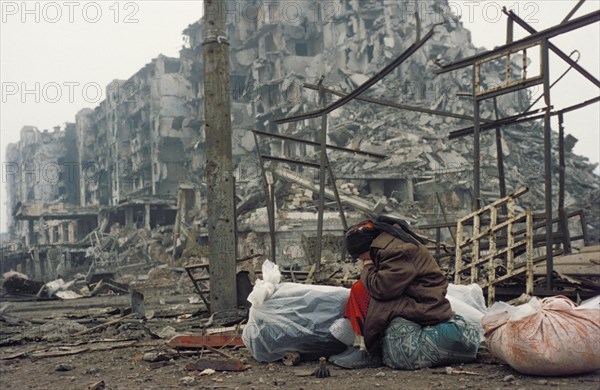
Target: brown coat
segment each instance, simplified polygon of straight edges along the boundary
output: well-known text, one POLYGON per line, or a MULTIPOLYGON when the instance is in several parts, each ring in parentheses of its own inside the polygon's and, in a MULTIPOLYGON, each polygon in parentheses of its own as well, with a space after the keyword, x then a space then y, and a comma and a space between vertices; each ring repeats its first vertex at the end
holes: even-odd
POLYGON ((361 278, 371 296, 364 328, 365 346, 371 351, 378 349, 378 343, 387 327, 394 318, 399 317, 415 322, 423 326, 437 324, 449 320, 452 315, 452 310, 449 302, 445 297, 447 290, 448 282, 430 253, 425 246, 407 243, 387 233, 382 233, 372 242, 370 253, 374 264, 363 268, 361 278))

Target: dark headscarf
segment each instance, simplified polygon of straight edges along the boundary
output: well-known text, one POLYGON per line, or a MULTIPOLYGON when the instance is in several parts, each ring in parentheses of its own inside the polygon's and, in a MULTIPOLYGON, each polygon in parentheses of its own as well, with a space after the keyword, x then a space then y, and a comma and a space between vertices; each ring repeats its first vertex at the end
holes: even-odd
POLYGON ((353 258, 357 258, 361 254, 370 250, 371 245, 374 239, 382 233, 386 232, 405 242, 417 245, 422 244, 426 244, 427 240, 413 232, 406 221, 398 218, 387 216, 380 216, 373 220, 367 220, 360 222, 349 229, 345 236, 346 248, 348 252, 353 258))

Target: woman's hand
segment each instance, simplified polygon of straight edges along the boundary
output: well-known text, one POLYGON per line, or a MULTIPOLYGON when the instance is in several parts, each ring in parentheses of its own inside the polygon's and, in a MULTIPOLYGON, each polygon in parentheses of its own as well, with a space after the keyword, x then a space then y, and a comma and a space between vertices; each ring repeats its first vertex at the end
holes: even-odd
POLYGON ((369 259, 365 260, 362 260, 362 266, 363 268, 367 266, 373 265, 373 261, 369 259))

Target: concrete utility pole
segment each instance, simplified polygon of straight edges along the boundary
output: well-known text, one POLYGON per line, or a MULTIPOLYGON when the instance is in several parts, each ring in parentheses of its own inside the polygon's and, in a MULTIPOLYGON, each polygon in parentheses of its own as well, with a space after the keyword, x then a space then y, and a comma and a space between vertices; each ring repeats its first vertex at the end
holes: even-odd
POLYGON ((206 140, 206 170, 208 217, 210 290, 210 304, 212 313, 235 308, 236 304, 235 214, 234 205, 234 184, 232 170, 232 136, 229 93, 230 85, 229 62, 229 44, 226 38, 225 14, 227 1, 219 0, 204 0, 204 40, 203 47, 205 132, 206 140))

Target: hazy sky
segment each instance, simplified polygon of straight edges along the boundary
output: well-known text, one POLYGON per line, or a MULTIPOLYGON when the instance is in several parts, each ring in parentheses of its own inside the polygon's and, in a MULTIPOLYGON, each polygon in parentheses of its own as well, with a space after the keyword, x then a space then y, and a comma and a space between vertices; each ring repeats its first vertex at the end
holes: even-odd
MULTIPOLYGON (((4 164, 6 145, 19 141, 19 131, 25 124, 47 129, 69 122, 74 122, 75 114, 84 107, 94 108, 103 97, 105 87, 114 79, 127 79, 159 54, 176 57, 183 43, 181 31, 199 18, 202 12, 201 0, 147 1, 7 1, 1 0, 0 43, 0 77, 2 92, 0 103, 0 159, 4 164)), ((562 1, 486 1, 450 0, 451 8, 461 15, 463 24, 471 30, 474 44, 488 48, 503 44, 505 39, 505 20, 500 11, 502 5, 512 9, 536 29, 541 30, 559 23, 578 1, 562 1)), ((565 116, 566 131, 580 140, 574 151, 586 156, 593 162, 598 162, 600 141, 599 104, 565 116)), ((551 41, 568 54, 574 49, 579 49, 581 56, 579 63, 596 77, 600 77, 600 30, 597 24, 555 38, 551 41)), ((597 96, 600 91, 573 70, 552 89, 552 103, 558 109, 597 96)), ((0 231, 6 231, 5 174, 3 165, 0 187, 0 231)), ((551 53, 551 77, 554 81, 567 66, 551 53)), ((600 9, 600 0, 588 0, 575 17, 600 9)), ((527 35, 521 28, 515 27, 515 39, 527 35)))

